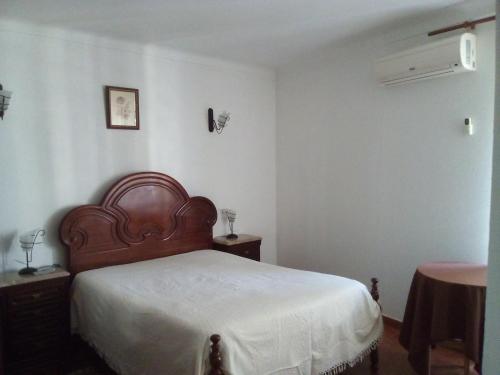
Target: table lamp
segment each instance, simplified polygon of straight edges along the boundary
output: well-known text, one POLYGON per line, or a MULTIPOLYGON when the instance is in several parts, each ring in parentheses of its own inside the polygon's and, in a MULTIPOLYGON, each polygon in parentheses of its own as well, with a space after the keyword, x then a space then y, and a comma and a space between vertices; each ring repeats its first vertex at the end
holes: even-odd
POLYGON ((19 241, 20 241, 21 247, 26 254, 26 267, 20 270, 19 273, 21 275, 31 275, 35 273, 37 269, 29 266, 29 263, 32 262, 32 252, 34 247, 38 244, 42 244, 46 233, 44 229, 39 228, 31 231, 27 232, 20 236, 19 241))
POLYGON ((222 211, 223 213, 226 217, 228 221, 230 230, 231 233, 226 236, 227 239, 237 239, 238 237, 238 235, 234 234, 233 230, 233 226, 236 219, 236 211, 235 211, 231 209, 223 209, 222 211))

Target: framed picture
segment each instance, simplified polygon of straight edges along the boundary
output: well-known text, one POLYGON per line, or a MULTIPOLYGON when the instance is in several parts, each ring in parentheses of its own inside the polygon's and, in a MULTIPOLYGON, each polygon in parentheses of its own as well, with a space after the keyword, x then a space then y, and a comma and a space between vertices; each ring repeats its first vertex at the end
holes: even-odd
POLYGON ((105 94, 107 118, 107 128, 112 129, 122 129, 137 130, 140 128, 139 115, 139 89, 128 88, 109 86, 105 86, 105 94))

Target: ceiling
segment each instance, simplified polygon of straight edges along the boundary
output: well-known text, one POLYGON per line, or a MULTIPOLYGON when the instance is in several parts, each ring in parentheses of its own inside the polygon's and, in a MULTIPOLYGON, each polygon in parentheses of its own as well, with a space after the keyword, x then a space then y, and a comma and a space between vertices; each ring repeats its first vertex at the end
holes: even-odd
POLYGON ((77 30, 136 42, 165 46, 184 51, 248 63, 264 65, 272 67, 284 63, 295 56, 306 53, 315 48, 355 34, 361 33, 401 19, 422 15, 454 4, 463 3, 465 0, 82 0, 0 0, 0 17, 77 30))

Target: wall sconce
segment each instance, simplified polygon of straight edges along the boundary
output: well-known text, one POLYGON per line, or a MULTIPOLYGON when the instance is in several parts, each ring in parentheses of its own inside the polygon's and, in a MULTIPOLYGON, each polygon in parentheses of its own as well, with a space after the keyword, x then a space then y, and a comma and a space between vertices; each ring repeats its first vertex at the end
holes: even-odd
POLYGON ((12 92, 4 90, 3 91, 3 87, 0 83, 0 117, 3 121, 4 113, 7 109, 8 108, 10 99, 12 95, 12 92))
POLYGON ((217 123, 214 119, 213 110, 214 109, 210 108, 208 110, 208 126, 209 132, 214 132, 214 128, 218 134, 221 134, 228 121, 230 120, 230 113, 224 111, 218 116, 217 123))

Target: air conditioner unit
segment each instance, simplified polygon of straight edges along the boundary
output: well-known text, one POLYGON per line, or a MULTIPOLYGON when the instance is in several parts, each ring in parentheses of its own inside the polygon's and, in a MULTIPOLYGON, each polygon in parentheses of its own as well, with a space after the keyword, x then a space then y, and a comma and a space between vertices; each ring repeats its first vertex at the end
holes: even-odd
POLYGON ((391 86, 401 84, 414 82, 422 80, 446 76, 459 73, 476 71, 476 35, 469 33, 463 33, 461 35, 436 41, 419 47, 404 51, 381 59, 376 62, 376 71, 379 82, 386 86, 391 86))

